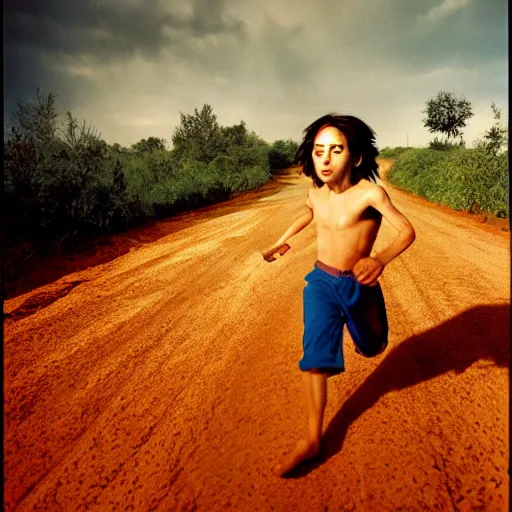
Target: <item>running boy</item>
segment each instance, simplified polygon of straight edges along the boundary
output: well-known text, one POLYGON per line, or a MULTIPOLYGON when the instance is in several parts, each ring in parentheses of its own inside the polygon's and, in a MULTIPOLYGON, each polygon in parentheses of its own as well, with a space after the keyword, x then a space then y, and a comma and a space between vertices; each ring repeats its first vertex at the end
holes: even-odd
POLYGON ((290 247, 286 241, 307 226, 315 217, 317 228, 317 260, 313 271, 305 277, 307 284, 303 292, 304 316, 303 356, 299 363, 305 380, 309 414, 307 439, 301 440, 283 462, 274 468, 274 474, 282 476, 305 460, 317 456, 319 452, 327 394, 327 377, 345 371, 342 347, 342 332, 345 322, 355 344, 356 352, 366 357, 372 357, 382 352, 387 346, 388 326, 383 296, 378 279, 385 267, 415 240, 415 232, 409 221, 395 208, 385 190, 377 184, 378 166, 375 159, 378 154, 373 130, 356 117, 330 114, 320 118, 304 130, 304 138, 295 155, 305 175, 312 178, 313 183, 308 192, 305 213, 297 219, 274 245, 262 252, 266 261, 273 261, 276 253, 283 255, 290 247), (389 246, 374 256, 370 256, 383 216, 399 233, 389 246))

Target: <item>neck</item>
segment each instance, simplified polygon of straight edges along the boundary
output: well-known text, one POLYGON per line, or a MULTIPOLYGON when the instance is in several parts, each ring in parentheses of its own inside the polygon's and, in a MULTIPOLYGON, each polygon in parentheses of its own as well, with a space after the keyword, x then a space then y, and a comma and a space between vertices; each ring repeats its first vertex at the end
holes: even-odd
POLYGON ((356 183, 352 183, 350 173, 349 175, 345 175, 339 182, 327 184, 328 187, 330 191, 334 192, 336 194, 340 194, 344 192, 353 186, 356 183))

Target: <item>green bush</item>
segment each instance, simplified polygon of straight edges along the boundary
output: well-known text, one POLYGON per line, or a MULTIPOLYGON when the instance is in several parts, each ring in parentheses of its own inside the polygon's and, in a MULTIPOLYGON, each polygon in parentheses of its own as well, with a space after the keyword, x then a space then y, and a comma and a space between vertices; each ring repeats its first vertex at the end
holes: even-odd
POLYGON ((426 149, 416 149, 403 153, 397 160, 388 174, 388 178, 390 182, 439 204, 444 204, 456 210, 489 212, 498 217, 508 217, 508 165, 506 153, 493 154, 480 148, 472 149, 456 148, 449 151, 426 149))
POLYGON ((385 158, 395 158, 397 157, 406 151, 407 151, 412 148, 402 147, 394 147, 396 148, 385 147, 379 152, 379 156, 385 158))
POLYGON ((434 150, 438 150, 445 151, 459 148, 463 146, 465 144, 461 143, 453 143, 446 140, 441 140, 436 137, 435 139, 429 142, 429 148, 434 150))
POLYGON ((278 140, 271 145, 268 155, 269 165, 272 170, 284 169, 292 167, 295 162, 295 155, 299 145, 295 141, 289 140, 285 141, 283 140, 278 140))
POLYGON ((126 149, 117 144, 108 145, 85 121, 81 126, 69 112, 64 123, 59 121, 55 105, 55 95, 38 95, 38 104, 20 103, 4 138, 4 206, 7 246, 34 244, 45 254, 49 254, 64 243, 137 225, 148 218, 169 215, 229 198, 233 194, 260 186, 270 178, 269 144, 247 129, 243 121, 231 127, 220 127, 209 105, 191 115, 181 115, 182 124, 173 134, 174 150, 166 150, 164 138, 148 137, 126 149))

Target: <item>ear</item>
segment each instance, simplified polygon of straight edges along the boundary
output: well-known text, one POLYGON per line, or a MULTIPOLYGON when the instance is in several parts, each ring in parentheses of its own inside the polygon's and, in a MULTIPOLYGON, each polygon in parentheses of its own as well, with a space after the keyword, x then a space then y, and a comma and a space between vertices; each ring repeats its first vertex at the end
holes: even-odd
POLYGON ((354 160, 354 166, 355 168, 359 167, 360 163, 361 165, 362 159, 362 155, 360 155, 358 159, 354 160))

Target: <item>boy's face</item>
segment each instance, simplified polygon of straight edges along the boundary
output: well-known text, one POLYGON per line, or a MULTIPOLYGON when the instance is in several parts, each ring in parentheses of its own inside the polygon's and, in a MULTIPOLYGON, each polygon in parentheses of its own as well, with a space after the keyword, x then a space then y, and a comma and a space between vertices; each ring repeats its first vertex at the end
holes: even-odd
POLYGON ((349 151, 346 137, 341 131, 334 127, 330 126, 320 129, 315 138, 312 155, 315 171, 318 177, 323 183, 328 184, 340 183, 346 175, 350 176, 353 165, 352 157, 349 151))

